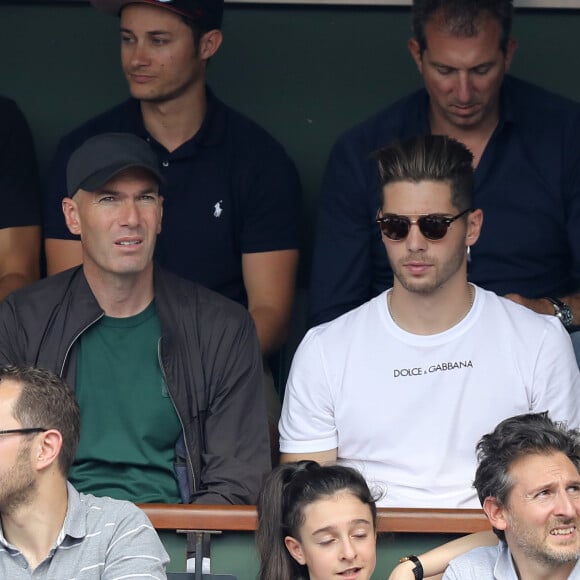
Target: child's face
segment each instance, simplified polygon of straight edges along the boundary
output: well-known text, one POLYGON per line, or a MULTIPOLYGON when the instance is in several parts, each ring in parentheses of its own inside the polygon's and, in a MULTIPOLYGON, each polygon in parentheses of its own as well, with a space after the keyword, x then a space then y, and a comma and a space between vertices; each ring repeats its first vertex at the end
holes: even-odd
POLYGON ((304 507, 304 524, 300 527, 299 538, 287 536, 285 542, 290 553, 299 563, 308 567, 310 580, 370 580, 376 564, 376 536, 370 507, 362 502, 348 491, 344 490, 318 500, 304 507))

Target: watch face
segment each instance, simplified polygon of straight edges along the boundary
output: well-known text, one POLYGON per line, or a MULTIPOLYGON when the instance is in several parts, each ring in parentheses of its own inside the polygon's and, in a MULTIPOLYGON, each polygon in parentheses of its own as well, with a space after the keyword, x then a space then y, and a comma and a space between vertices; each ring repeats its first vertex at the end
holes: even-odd
POLYGON ((565 304, 563 304, 563 308, 561 308, 560 315, 561 320, 563 324, 565 327, 569 327, 572 325, 573 319, 573 315, 571 310, 569 306, 565 304))
POLYGON ((568 328, 572 326, 573 322, 573 314, 571 309, 568 305, 561 301, 555 298, 547 298, 553 304, 555 316, 560 320, 564 327, 568 328))

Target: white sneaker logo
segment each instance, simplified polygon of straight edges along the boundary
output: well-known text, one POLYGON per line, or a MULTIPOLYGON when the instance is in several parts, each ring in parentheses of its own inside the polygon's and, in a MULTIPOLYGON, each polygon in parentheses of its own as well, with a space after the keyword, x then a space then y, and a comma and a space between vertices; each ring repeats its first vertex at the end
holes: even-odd
POLYGON ((214 205, 214 209, 213 216, 217 218, 219 218, 221 215, 223 211, 223 209, 221 206, 223 200, 221 200, 214 205))

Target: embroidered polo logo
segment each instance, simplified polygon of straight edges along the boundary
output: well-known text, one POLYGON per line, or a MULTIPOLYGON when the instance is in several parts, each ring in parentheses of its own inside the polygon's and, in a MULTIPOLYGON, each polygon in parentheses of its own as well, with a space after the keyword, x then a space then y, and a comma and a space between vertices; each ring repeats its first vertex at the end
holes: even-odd
POLYGON ((221 206, 221 205, 223 202, 223 200, 221 200, 214 205, 214 209, 213 216, 217 218, 219 218, 221 215, 223 211, 223 209, 221 206))

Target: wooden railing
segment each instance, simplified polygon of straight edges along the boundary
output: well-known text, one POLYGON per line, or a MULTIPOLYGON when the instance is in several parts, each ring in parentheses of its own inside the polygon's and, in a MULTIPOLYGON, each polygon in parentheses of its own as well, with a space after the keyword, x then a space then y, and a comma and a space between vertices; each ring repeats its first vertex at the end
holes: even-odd
MULTIPOLYGON (((194 530, 255 531, 257 523, 256 510, 254 506, 242 506, 163 504, 140 504, 157 530, 194 530)), ((489 523, 482 510, 468 509, 426 509, 380 508, 378 512, 378 532, 459 534, 476 532, 490 529, 489 523)))

